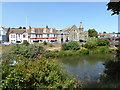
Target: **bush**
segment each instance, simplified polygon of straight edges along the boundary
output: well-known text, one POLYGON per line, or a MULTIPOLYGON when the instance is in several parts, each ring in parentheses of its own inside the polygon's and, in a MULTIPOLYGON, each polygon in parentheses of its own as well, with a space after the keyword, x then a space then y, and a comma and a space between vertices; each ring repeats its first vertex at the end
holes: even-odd
POLYGON ((49 44, 49 47, 54 47, 54 45, 53 44, 49 44))
POLYGON ((18 62, 19 63, 14 66, 15 67, 10 67, 10 66, 5 63, 7 62, 2 62, 2 67, 3 65, 2 71, 3 69, 2 82, 2 88, 5 89, 21 89, 19 90, 25 89, 48 88, 60 88, 58 89, 65 88, 76 88, 78 84, 81 85, 78 82, 73 79, 73 77, 67 75, 67 73, 63 72, 62 73, 62 68, 56 64, 56 60, 50 59, 52 60, 49 60, 44 58, 38 57, 40 58, 34 61, 30 60, 29 62, 29 60, 25 60, 18 62))
POLYGON ((108 46, 109 44, 109 40, 107 39, 98 39, 97 44, 97 46, 108 46))
POLYGON ((85 48, 92 49, 96 48, 97 47, 97 43, 98 39, 96 38, 91 37, 90 39, 89 37, 85 45, 85 48))
POLYGON ((79 50, 80 48, 80 46, 77 41, 70 41, 70 42, 62 44, 62 50, 79 50))
POLYGON ((29 44, 27 40, 24 40, 22 44, 28 46, 29 44))
POLYGON ((44 40, 43 45, 47 45, 47 42, 45 41, 44 40))
POLYGON ((42 46, 36 45, 22 46, 24 45, 15 45, 12 47, 12 51, 10 51, 14 54, 17 54, 22 55, 27 58, 37 58, 38 55, 41 54, 45 53, 46 51, 42 46))

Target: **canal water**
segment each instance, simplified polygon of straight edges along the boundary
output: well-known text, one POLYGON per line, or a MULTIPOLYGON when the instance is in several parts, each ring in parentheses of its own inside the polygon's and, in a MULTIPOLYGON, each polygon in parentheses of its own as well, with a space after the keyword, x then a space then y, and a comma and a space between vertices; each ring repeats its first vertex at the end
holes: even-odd
POLYGON ((113 57, 114 59, 114 56, 110 54, 98 54, 94 55, 87 55, 77 56, 73 56, 61 57, 58 59, 58 63, 61 64, 63 64, 64 68, 63 72, 64 71, 67 71, 69 75, 74 75, 74 78, 79 79, 81 79, 79 80, 83 83, 96 82, 100 81, 99 80, 100 73, 101 74, 103 74, 105 67, 103 64, 105 62, 112 59, 113 57))

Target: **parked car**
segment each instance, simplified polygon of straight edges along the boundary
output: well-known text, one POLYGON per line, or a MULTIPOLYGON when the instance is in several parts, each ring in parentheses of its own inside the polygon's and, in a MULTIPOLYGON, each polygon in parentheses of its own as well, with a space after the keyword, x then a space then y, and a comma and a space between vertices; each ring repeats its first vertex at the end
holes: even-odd
POLYGON ((9 42, 3 42, 2 45, 13 45, 9 42))

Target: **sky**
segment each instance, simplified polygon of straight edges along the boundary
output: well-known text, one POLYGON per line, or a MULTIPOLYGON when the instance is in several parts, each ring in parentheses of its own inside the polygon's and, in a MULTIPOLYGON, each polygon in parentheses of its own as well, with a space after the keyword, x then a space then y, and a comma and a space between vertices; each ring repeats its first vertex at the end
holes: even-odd
POLYGON ((33 27, 37 27, 42 28, 46 27, 46 25, 51 28, 55 28, 58 30, 60 30, 68 27, 72 25, 77 25, 75 26, 79 27, 81 21, 83 24, 84 30, 86 31, 89 29, 94 29, 98 32, 108 32, 106 33, 118 32, 118 16, 116 15, 111 16, 112 11, 107 11, 107 5, 106 7, 107 2, 3 2, 2 5, 2 26, 7 27, 16 28, 22 26, 26 26, 26 16, 27 18, 27 25, 33 27))

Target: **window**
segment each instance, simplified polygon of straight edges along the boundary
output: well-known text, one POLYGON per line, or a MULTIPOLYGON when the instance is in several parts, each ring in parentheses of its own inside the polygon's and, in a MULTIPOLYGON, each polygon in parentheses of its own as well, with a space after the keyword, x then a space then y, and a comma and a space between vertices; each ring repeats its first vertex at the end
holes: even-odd
POLYGON ((11 38, 15 38, 15 35, 11 35, 11 38))
POLYGON ((26 35, 23 35, 23 38, 26 38, 26 35))
POLYGON ((54 32, 53 31, 52 27, 50 30, 50 33, 54 32))

